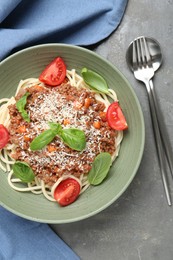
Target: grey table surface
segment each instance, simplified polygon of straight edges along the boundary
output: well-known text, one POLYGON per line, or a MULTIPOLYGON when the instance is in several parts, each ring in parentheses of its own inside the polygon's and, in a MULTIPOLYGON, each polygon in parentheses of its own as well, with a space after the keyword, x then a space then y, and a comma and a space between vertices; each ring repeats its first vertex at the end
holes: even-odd
MULTIPOLYGON (((129 44, 135 37, 143 35, 153 37, 159 41, 161 45, 163 53, 163 65, 155 75, 154 80, 158 100, 163 114, 171 145, 173 148, 173 55, 173 0, 129 0, 129 2, 123 19, 117 30, 107 39, 93 48, 94 51, 111 62, 114 65, 123 73, 132 86, 140 102, 144 116, 146 130, 146 138, 144 152, 140 167, 133 181, 125 192, 119 199, 106 209, 94 216, 84 220, 67 224, 55 225, 51 225, 54 231, 78 254, 80 258, 85 260, 92 259, 97 260, 112 259, 123 260, 173 260, 173 207, 168 206, 165 198, 155 146, 149 109, 147 93, 143 84, 135 80, 133 75, 129 70, 126 64, 125 55, 126 50, 129 44)), ((170 177, 170 186, 173 199, 173 181, 170 177)))

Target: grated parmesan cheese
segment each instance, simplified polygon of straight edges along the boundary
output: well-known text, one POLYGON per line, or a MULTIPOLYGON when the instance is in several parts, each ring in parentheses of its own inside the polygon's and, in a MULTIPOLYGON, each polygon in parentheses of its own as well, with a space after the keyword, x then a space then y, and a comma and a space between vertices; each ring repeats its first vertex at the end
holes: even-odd
POLYGON ((78 89, 67 84, 62 86, 51 88, 47 88, 45 92, 32 92, 28 99, 28 103, 26 107, 27 111, 30 114, 31 122, 27 124, 26 133, 16 134, 19 141, 17 150, 19 154, 17 159, 27 161, 33 169, 36 175, 46 183, 52 185, 60 177, 64 174, 72 174, 78 177, 83 174, 86 174, 91 169, 92 163, 96 155, 103 151, 107 151, 111 153, 115 153, 115 132, 108 127, 107 122, 102 122, 101 128, 99 129, 94 128, 93 122, 101 119, 98 113, 106 108, 102 103, 99 109, 97 108, 101 102, 95 99, 93 92, 85 89, 78 89), (24 135, 27 135, 31 140, 45 130, 49 129, 48 122, 56 122, 61 124, 63 128, 77 128, 84 131, 86 136, 86 146, 84 150, 80 152, 72 150, 64 144, 58 136, 49 144, 55 146, 55 151, 49 152, 48 147, 47 146, 38 151, 30 151, 29 144, 24 139, 24 135), (86 97, 91 97, 94 103, 87 108, 87 109, 83 106, 86 97), (74 105, 76 101, 83 105, 82 106, 79 110, 74 105), (68 124, 64 125, 64 119, 68 119, 68 124))

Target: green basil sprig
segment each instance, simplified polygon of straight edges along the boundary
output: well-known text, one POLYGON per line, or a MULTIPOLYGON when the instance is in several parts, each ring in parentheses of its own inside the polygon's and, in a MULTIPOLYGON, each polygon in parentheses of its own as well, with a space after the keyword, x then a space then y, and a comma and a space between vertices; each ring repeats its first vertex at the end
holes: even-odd
POLYGON ((16 102, 16 106, 18 110, 21 114, 21 115, 26 122, 30 122, 30 118, 26 110, 25 111, 25 106, 27 102, 27 98, 30 94, 31 93, 27 92, 16 102))
POLYGON ((83 78, 86 83, 93 89, 99 92, 107 94, 109 93, 108 88, 108 86, 105 80, 102 76, 95 72, 86 68, 83 68, 81 72, 83 78))
POLYGON ((78 151, 82 151, 85 148, 86 144, 86 140, 85 133, 81 130, 75 128, 63 129, 62 128, 60 124, 51 122, 49 123, 50 129, 46 130, 36 137, 33 140, 30 145, 30 149, 33 150, 39 150, 46 146, 48 144, 54 139, 56 135, 58 135, 66 145, 73 149, 78 151))
POLYGON ((89 171, 88 178, 89 183, 93 185, 97 185, 101 183, 104 180, 108 173, 112 162, 110 153, 104 152, 103 152, 96 156, 96 157, 93 163, 91 170, 89 171))
POLYGON ((26 183, 30 182, 34 180, 35 176, 31 168, 26 162, 16 161, 13 165, 12 167, 14 175, 22 181, 26 183))

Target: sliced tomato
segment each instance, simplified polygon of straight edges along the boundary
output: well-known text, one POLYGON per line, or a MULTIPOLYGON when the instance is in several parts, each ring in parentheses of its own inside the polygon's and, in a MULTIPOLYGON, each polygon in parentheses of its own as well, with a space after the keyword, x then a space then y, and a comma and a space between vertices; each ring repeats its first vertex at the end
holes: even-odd
POLYGON ((72 178, 68 178, 60 182, 60 183, 56 188, 54 192, 54 197, 57 202, 62 206, 66 206, 72 203, 76 200, 79 195, 81 187, 80 186, 79 182, 72 178))
POLYGON ((0 148, 1 150, 4 146, 5 147, 9 140, 9 135, 8 130, 3 126, 5 125, 0 124, 0 148))
POLYGON ((124 130, 128 128, 127 122, 126 121, 125 116, 124 116, 120 106, 119 107, 119 103, 116 101, 114 102, 108 107, 106 116, 108 123, 110 126, 112 128, 116 130, 124 130))
POLYGON ((57 86, 61 84, 64 80, 66 76, 66 65, 62 59, 63 58, 57 57, 49 64, 46 67, 40 75, 39 78, 40 81, 45 83, 46 84, 50 86, 57 86))

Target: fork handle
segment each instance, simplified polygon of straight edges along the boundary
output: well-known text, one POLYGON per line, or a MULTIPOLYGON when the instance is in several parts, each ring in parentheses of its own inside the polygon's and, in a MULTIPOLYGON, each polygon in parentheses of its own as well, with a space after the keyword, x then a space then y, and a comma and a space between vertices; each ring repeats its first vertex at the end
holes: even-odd
POLYGON ((159 127, 157 119, 156 109, 154 104, 154 100, 151 89, 150 83, 151 82, 147 81, 145 83, 147 89, 149 101, 150 108, 152 121, 154 134, 157 150, 159 161, 161 173, 162 180, 166 196, 168 204, 170 207, 172 204, 171 199, 168 182, 166 171, 166 167, 165 163, 164 152, 162 144, 162 142, 159 127))
POLYGON ((152 95, 155 108, 158 124, 162 141, 162 142, 164 146, 165 153, 168 161, 169 167, 172 175, 173 177, 173 155, 169 140, 168 139, 168 135, 165 128, 164 123, 164 122, 160 108, 157 101, 156 95, 154 89, 153 82, 151 79, 149 83, 150 85, 151 93, 152 95))

